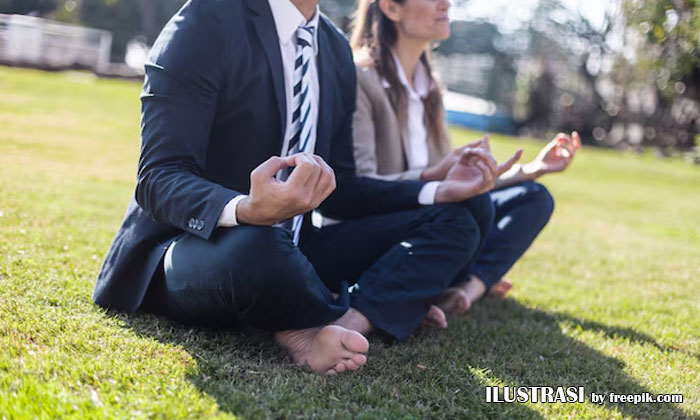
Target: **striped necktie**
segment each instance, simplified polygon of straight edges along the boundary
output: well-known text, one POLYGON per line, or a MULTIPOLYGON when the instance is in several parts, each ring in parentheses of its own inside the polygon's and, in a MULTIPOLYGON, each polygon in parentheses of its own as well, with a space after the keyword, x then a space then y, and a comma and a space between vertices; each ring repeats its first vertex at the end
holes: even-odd
MULTIPOLYGON (((310 61, 314 55, 313 51, 314 27, 310 26, 306 26, 296 29, 297 42, 294 74, 292 107, 293 111, 290 129, 294 135, 290 138, 286 148, 286 157, 301 152, 313 153, 313 150, 308 150, 310 143, 311 127, 315 122, 310 120, 311 108, 312 104, 309 89, 310 84, 309 67, 310 61)), ((289 229, 293 232, 293 243, 298 244, 301 227, 304 215, 298 215, 281 223, 281 227, 289 229)), ((283 170, 280 179, 284 181, 290 176, 291 170, 283 170)))

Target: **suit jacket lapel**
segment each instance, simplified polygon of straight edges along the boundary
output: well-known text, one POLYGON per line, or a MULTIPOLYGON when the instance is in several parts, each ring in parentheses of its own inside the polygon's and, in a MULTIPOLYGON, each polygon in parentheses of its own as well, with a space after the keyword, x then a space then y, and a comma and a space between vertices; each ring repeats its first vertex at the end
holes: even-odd
POLYGON ((284 81, 284 73, 279 43, 279 39, 273 17, 267 1, 263 0, 247 0, 249 6, 256 14, 253 20, 254 26, 263 46, 267 59, 268 64, 273 81, 273 85, 280 115, 280 124, 281 130, 280 137, 283 141, 286 128, 286 95, 284 81))
POLYGON ((333 63, 333 52, 331 51, 326 31, 321 27, 325 24, 320 18, 318 30, 318 52, 317 63, 319 82, 319 107, 316 139, 316 153, 325 159, 329 158, 330 146, 331 146, 333 109, 332 104, 332 74, 334 74, 333 63))

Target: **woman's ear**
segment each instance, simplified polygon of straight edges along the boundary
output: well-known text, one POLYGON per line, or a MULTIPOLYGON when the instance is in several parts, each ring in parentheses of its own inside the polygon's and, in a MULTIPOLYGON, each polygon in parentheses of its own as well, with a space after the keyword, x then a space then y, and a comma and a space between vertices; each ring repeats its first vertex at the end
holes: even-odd
POLYGON ((383 14, 393 22, 397 22, 401 20, 401 8, 400 4, 392 0, 378 0, 380 9, 383 14))

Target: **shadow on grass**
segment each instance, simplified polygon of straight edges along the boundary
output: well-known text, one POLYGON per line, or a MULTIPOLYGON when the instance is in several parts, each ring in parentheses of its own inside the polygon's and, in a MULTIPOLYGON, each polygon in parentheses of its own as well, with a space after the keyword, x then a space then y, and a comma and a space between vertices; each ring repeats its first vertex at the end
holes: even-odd
MULTIPOLYGON (((672 350, 658 345, 654 339, 631 329, 612 327, 574 317, 531 309, 512 300, 490 301, 474 308, 467 318, 454 321, 448 331, 422 331, 403 344, 391 345, 372 338, 368 365, 357 373, 330 378, 310 374, 292 365, 267 333, 246 330, 231 332, 184 328, 148 315, 116 315, 139 335, 184 348, 197 362, 197 369, 190 372, 187 378, 202 392, 215 398, 221 410, 243 418, 489 418, 494 419, 543 418, 539 412, 523 404, 486 404, 484 378, 516 386, 585 386, 587 397, 592 392, 626 394, 653 393, 627 374, 621 361, 603 354, 568 336, 561 327, 598 332, 609 338, 622 338, 641 345, 651 345, 662 351, 672 350)), ((635 418, 698 418, 671 404, 606 404, 607 409, 635 418)), ((557 415, 573 416, 564 406, 557 415)))
MULTIPOLYGON (((655 394, 626 373, 624 363, 616 358, 607 356, 566 334, 563 328, 602 334, 607 339, 623 339, 638 345, 650 345, 662 352, 676 351, 660 345, 651 337, 629 328, 610 326, 564 314, 547 312, 526 307, 511 299, 503 301, 487 301, 470 314, 468 319, 457 321, 465 334, 471 333, 469 353, 462 356, 470 365, 487 368, 491 377, 516 386, 585 386, 587 399, 591 392, 608 395, 611 391, 617 394, 655 394)), ((606 401, 604 405, 607 409, 635 418, 700 418, 674 404, 612 404, 606 401)), ((686 401, 692 396, 684 395, 686 401)), ((674 390, 664 390, 670 394, 674 390)))

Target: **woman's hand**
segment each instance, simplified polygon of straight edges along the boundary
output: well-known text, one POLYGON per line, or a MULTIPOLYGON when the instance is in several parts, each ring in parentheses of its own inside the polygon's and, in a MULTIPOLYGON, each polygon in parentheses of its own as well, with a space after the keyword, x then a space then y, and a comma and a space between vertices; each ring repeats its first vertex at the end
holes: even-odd
POLYGON ((449 171, 447 175, 437 188, 435 198, 435 203, 456 203, 487 192, 494 188, 496 179, 502 174, 511 168, 520 158, 522 154, 522 149, 518 150, 514 155, 502 164, 498 164, 489 151, 479 148, 465 148, 457 161, 449 171))
POLYGON ((441 181, 445 179, 448 173, 459 160, 464 151, 471 148, 476 148, 488 150, 490 149, 488 142, 489 139, 488 134, 483 137, 467 145, 454 149, 437 164, 424 170, 421 175, 421 180, 428 181, 441 181))
POLYGON ((570 164, 576 153, 581 147, 581 140, 578 132, 573 132, 571 136, 561 133, 556 136, 552 141, 545 146, 533 161, 523 165, 522 170, 524 177, 528 180, 533 180, 545 174, 564 171, 570 164))

